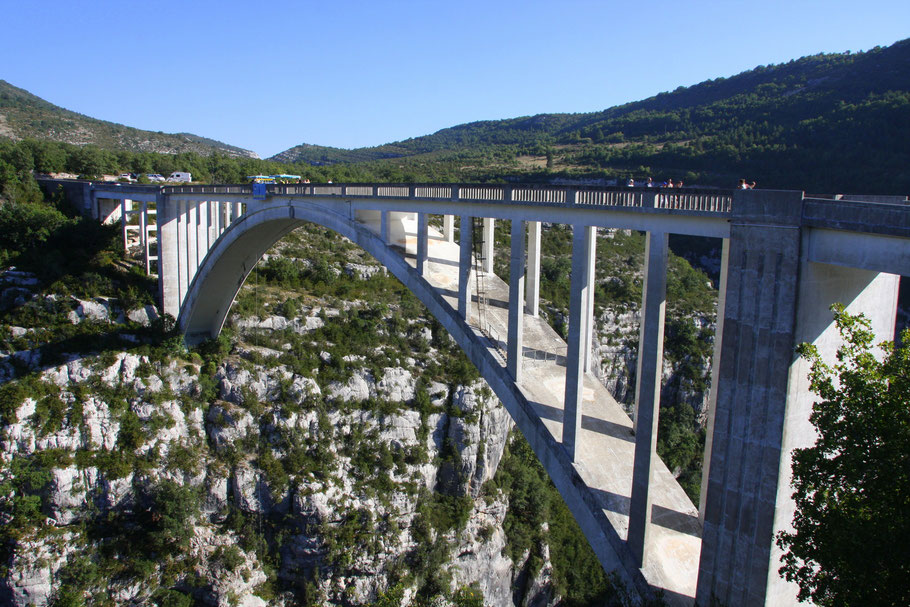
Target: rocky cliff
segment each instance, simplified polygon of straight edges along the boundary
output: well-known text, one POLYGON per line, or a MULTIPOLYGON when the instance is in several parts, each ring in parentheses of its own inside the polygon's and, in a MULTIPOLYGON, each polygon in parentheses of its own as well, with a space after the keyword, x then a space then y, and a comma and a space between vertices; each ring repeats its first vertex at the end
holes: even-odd
POLYGON ((269 280, 269 268, 301 256, 283 256, 281 248, 319 246, 319 231, 281 244, 250 285, 244 288, 229 327, 220 339, 188 352, 150 305, 127 308, 113 297, 80 298, 42 289, 33 274, 11 270, 0 277, 3 323, 0 327, 0 512, 3 524, 0 602, 15 605, 115 604, 218 605, 367 604, 386 601, 424 605, 431 600, 468 605, 550 604, 556 601, 548 558, 516 563, 507 556, 509 497, 492 482, 513 426, 508 415, 442 329, 399 296, 401 287, 381 272, 357 271, 354 278, 340 277, 345 267, 374 268, 376 264, 343 242, 325 264, 298 264, 323 281, 336 276, 324 290, 356 288, 372 294, 369 300, 352 291, 345 300, 331 295, 292 296, 269 280), (65 341, 61 335, 79 330, 98 339, 65 341))

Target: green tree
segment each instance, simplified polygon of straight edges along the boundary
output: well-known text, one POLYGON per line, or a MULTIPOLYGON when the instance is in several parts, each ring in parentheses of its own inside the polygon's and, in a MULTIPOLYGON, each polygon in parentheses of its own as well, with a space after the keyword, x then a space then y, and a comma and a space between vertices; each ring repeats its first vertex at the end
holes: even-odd
POLYGON ((810 389, 819 396, 810 418, 819 435, 815 446, 794 451, 793 483, 796 506, 793 532, 780 532, 776 543, 786 551, 780 573, 800 586, 799 600, 811 600, 820 605, 910 605, 910 331, 905 331, 900 348, 889 342, 883 343, 881 361, 873 355, 873 336, 868 319, 847 314, 841 306, 834 306, 835 321, 844 340, 832 367, 822 361, 814 345, 802 344, 798 350, 810 363, 810 389))

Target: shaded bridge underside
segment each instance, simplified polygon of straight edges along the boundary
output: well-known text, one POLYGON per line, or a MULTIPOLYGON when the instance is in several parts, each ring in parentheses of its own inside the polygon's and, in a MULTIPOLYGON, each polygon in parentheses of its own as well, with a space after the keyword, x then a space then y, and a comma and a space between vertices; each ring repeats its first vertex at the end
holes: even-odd
MULTIPOLYGON (((189 343, 216 336, 222 328, 233 301, 246 278, 263 254, 277 241, 304 222, 313 222, 340 233, 364 249, 396 276, 429 310, 447 329, 500 399, 540 460, 575 517, 605 570, 615 572, 628 588, 646 597, 651 594, 651 584, 668 590, 669 598, 676 594, 664 583, 666 575, 645 576, 637 566, 624 540, 625 531, 623 519, 610 519, 604 509, 604 496, 616 498, 615 494, 589 486, 554 436, 552 421, 542 420, 541 410, 553 409, 538 402, 536 396, 513 381, 487 338, 467 323, 437 289, 420 275, 399 252, 394 250, 365 226, 320 205, 303 201, 293 201, 282 205, 268 206, 241 216, 214 244, 196 273, 180 311, 179 324, 189 343)), ((590 461, 589 467, 598 465, 598 461, 590 461)))

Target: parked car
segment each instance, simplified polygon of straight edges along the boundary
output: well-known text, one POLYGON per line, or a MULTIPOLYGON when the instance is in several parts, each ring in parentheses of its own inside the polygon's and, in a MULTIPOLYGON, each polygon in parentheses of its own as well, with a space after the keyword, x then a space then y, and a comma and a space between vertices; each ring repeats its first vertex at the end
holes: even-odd
POLYGON ((147 174, 147 178, 148 178, 150 182, 156 183, 165 182, 166 180, 162 175, 158 174, 147 174))
POLYGON ((118 178, 119 181, 124 181, 132 183, 138 180, 137 179, 136 175, 132 173, 121 173, 118 178))

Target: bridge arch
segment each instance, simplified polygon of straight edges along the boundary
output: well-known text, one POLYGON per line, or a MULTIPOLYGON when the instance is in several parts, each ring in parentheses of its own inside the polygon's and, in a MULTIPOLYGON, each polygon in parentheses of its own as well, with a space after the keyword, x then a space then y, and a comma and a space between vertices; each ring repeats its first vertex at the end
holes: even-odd
POLYGON ((650 597, 653 592, 624 541, 613 528, 564 449, 539 420, 531 404, 482 338, 402 256, 366 226, 322 206, 292 200, 287 205, 266 207, 244 214, 225 231, 206 255, 190 286, 180 312, 179 326, 189 344, 219 335, 234 300, 249 274, 266 251, 284 236, 305 222, 315 223, 345 236, 375 258, 408 288, 446 329, 462 349, 503 404, 547 471, 585 535, 604 569, 615 574, 631 592, 650 597))

